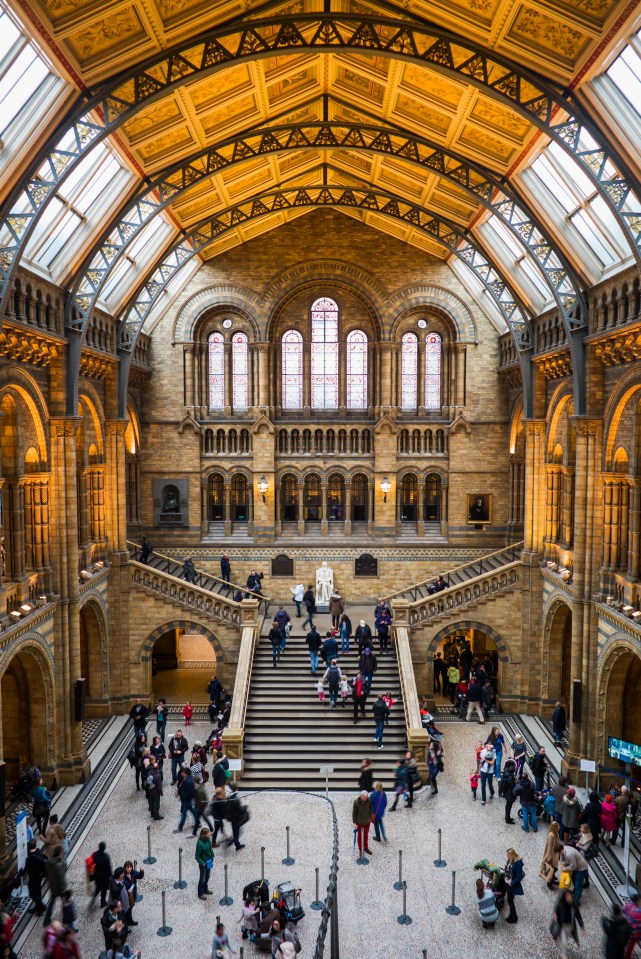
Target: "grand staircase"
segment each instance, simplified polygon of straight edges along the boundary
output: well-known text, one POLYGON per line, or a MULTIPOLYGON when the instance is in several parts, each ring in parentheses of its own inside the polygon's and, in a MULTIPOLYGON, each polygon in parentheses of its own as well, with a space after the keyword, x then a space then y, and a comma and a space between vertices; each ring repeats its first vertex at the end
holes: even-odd
MULTIPOLYGON (((353 707, 351 697, 344 708, 339 704, 336 710, 319 703, 315 683, 324 672, 320 665, 315 677, 311 675, 307 644, 299 626, 300 620, 294 618, 294 630, 276 670, 272 664, 271 645, 266 637, 272 622, 268 616, 254 657, 250 695, 246 714, 244 751, 245 769, 241 784, 244 789, 277 788, 316 790, 324 788, 325 778, 320 773, 320 766, 331 766, 334 770, 329 779, 330 789, 356 791, 361 759, 367 756, 372 760, 375 780, 380 778, 386 787, 391 787, 394 767, 406 746, 404 714, 396 659, 392 654, 378 655, 378 667, 366 708, 366 717, 353 726, 353 707), (390 690, 396 700, 384 738, 384 749, 379 751, 373 739, 374 727, 372 707, 378 693, 390 690)), ((358 650, 353 643, 350 652, 339 655, 339 666, 351 679, 357 671, 358 650)))

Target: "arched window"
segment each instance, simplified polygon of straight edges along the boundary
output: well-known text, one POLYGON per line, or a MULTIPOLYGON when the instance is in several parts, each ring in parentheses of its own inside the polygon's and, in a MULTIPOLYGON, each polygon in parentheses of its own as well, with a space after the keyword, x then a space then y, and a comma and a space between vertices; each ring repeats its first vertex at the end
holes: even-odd
POLYGON ((418 365, 418 340, 416 334, 410 332, 403 334, 402 341, 402 398, 401 402, 402 410, 408 411, 417 409, 418 365))
POLYGON ((362 410, 367 408, 367 378, 368 342, 366 334, 360 330, 354 330, 347 335, 347 408, 351 410, 362 410))
POLYGON ((311 310, 311 404, 313 409, 319 410, 338 409, 338 306, 331 298, 320 298, 313 303, 311 310))
POLYGON ((224 410, 224 372, 225 350, 223 337, 221 333, 215 332, 209 335, 208 343, 209 355, 208 359, 209 365, 209 409, 214 410, 224 410))
POLYGON ((441 361, 442 341, 439 333, 428 333, 425 346, 425 410, 441 410, 441 361))
POLYGON ((282 409, 287 410, 298 410, 302 408, 303 402, 303 338, 300 332, 295 330, 289 330, 283 334, 282 341, 282 409))
POLYGON ((244 411, 248 409, 248 338, 244 332, 236 332, 232 338, 232 357, 233 389, 232 406, 234 411, 244 411))

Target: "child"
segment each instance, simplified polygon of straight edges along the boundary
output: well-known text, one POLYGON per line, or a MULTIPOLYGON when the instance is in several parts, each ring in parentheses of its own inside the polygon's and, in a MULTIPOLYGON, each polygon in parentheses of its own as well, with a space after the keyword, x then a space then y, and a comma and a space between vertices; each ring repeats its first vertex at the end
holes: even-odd
POLYGON ((319 701, 321 704, 325 704, 325 694, 323 682, 319 679, 315 686, 316 690, 317 689, 319 701))
POLYGON ((186 727, 191 725, 191 720, 193 713, 193 708, 190 700, 182 709, 186 727))
POLYGON ((246 898, 241 911, 241 915, 238 921, 241 925, 242 938, 246 939, 249 937, 252 942, 255 941, 255 935, 258 928, 258 913, 254 901, 250 897, 246 898))
POLYGON ((476 758, 477 774, 480 770, 481 758, 481 753, 485 745, 481 742, 478 742, 476 749, 476 758))
POLYGON ((549 822, 553 821, 555 817, 556 807, 556 801, 554 796, 551 791, 546 797, 543 804, 545 813, 549 822))
POLYGON ((348 680, 345 674, 343 674, 340 683, 340 695, 343 708, 345 707, 349 693, 349 687, 348 680))
MULTIPOLYGON (((396 702, 393 697, 391 691, 387 691, 386 694, 381 697, 384 702, 385 702, 390 710, 396 702)), ((389 715, 385 721, 385 725, 389 727, 389 715)))
POLYGON ((77 914, 74 902, 72 896, 72 890, 68 889, 63 893, 62 922, 65 927, 71 927, 74 931, 78 931, 76 924, 77 914))
POLYGON ((472 793, 474 801, 478 800, 477 799, 477 792, 479 781, 479 774, 477 770, 470 775, 469 779, 472 793))

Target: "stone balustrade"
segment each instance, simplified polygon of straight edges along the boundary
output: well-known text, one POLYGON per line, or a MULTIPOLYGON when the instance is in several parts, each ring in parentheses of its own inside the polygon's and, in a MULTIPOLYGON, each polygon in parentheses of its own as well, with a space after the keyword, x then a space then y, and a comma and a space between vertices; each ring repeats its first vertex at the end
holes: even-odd
POLYGON ((161 599, 178 604, 187 609, 213 618, 227 625, 240 626, 242 620, 240 604, 222 595, 188 583, 176 577, 132 560, 129 565, 131 585, 154 595, 161 599))

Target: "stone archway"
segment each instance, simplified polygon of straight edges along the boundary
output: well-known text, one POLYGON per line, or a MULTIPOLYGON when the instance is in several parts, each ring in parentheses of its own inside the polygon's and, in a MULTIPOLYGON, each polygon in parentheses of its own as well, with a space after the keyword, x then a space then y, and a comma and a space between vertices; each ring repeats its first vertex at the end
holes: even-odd
POLYGON ((427 663, 428 699, 433 702, 434 672, 434 657, 439 647, 446 639, 454 634, 462 634, 473 635, 482 634, 490 640, 487 651, 492 653, 492 646, 496 649, 498 656, 497 669, 498 693, 505 692, 507 677, 506 668, 511 661, 511 655, 509 646, 505 639, 492 627, 476 621, 461 620, 444 627, 434 635, 428 644, 426 654, 427 663))
POLYGON ((209 629, 198 623, 180 620, 170 622, 159 627, 151 634, 143 645, 141 653, 141 662, 146 664, 149 694, 152 698, 162 696, 170 703, 179 703, 181 707, 189 699, 195 704, 208 704, 207 685, 212 674, 218 671, 224 660, 223 651, 216 637, 209 629))
POLYGON ((108 680, 109 669, 107 635, 104 613, 99 603, 91 599, 84 602, 79 613, 81 664, 81 675, 86 681, 85 715, 89 718, 108 715, 108 699, 109 695, 108 680))
POLYGON ((608 740, 610 736, 638 744, 641 742, 641 698, 638 694, 641 683, 641 645, 631 640, 623 639, 610 647, 605 654, 599 675, 597 701, 597 732, 596 751, 597 761, 614 768, 622 764, 608 756, 608 740))
POLYGON ((570 701, 571 679, 572 612, 568 604, 560 598, 551 604, 545 619, 542 665, 541 692, 542 705, 552 705, 558 701, 562 701, 567 705, 570 701))
POLYGON ((54 772, 55 760, 54 753, 55 709, 53 680, 50 665, 39 648, 40 644, 27 642, 4 661, 0 661, 0 695, 2 722, 2 756, 6 766, 7 785, 13 782, 25 766, 36 766, 45 774, 54 772))

